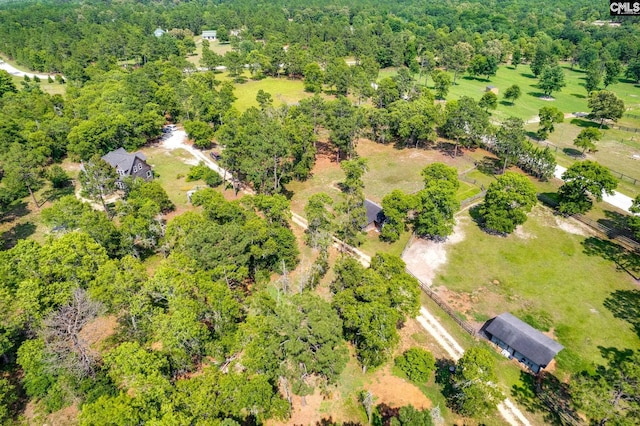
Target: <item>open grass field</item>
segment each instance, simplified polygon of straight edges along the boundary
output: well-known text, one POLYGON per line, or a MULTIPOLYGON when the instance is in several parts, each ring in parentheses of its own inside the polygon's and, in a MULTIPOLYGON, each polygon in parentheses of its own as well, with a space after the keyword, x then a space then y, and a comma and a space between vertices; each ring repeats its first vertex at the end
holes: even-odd
MULTIPOLYGON (((41 80, 39 84, 42 90, 43 91, 52 95, 57 95, 55 94, 64 95, 66 92, 66 84, 50 83, 46 80, 41 80)), ((18 90, 22 89, 23 85, 21 83, 25 81, 23 77, 12 76, 13 82, 18 90)))
POLYGON ((274 106, 294 104, 305 98, 313 95, 304 91, 303 82, 300 80, 292 80, 285 78, 279 78, 267 77, 260 80, 249 80, 244 83, 235 85, 234 94, 237 98, 233 106, 242 112, 252 106, 258 107, 258 103, 256 100, 256 95, 260 89, 272 95, 274 106))
MULTIPOLYGON (((499 121, 513 115, 526 121, 536 116, 540 108, 544 106, 555 106, 563 112, 587 112, 587 94, 584 84, 585 72, 577 69, 572 70, 568 64, 562 64, 565 76, 566 86, 559 92, 554 92, 552 96, 556 100, 550 101, 541 99, 542 92, 537 87, 538 79, 533 76, 528 65, 521 65, 514 69, 513 66, 500 66, 496 75, 487 80, 466 75, 459 75, 455 85, 451 86, 446 100, 456 99, 464 95, 469 96, 477 100, 483 95, 488 85, 496 86, 499 90, 497 108, 493 113, 493 117, 499 121), (522 96, 512 105, 503 99, 504 91, 513 84, 520 85, 522 96)), ((625 102, 626 107, 631 114, 640 110, 640 85, 624 80, 608 87, 607 90, 612 91, 625 102)), ((627 116, 623 121, 628 126, 640 127, 640 121, 627 116)), ((395 69, 381 70, 379 78, 396 75, 395 69)), ((433 81, 429 78, 427 84, 429 88, 433 89, 433 81)))
MULTIPOLYGON (((202 56, 202 36, 195 36, 194 41, 196 45, 196 50, 192 55, 188 55, 186 59, 197 67, 200 67, 200 60, 202 56)), ((230 43, 225 44, 221 44, 218 40, 212 41, 210 39, 210 50, 220 55, 223 55, 227 52, 232 50, 230 43)))
POLYGON ((549 317, 554 335, 566 347, 556 358, 559 378, 602 362, 601 347, 640 349, 640 340, 629 323, 615 317, 610 309, 613 304, 626 302, 612 299, 616 295, 636 291, 637 285, 627 273, 618 269, 615 263, 607 259, 610 246, 576 223, 555 217, 547 208, 537 206, 521 229, 506 238, 485 234, 471 219, 463 226, 464 241, 450 247, 446 266, 438 272, 434 285, 453 307, 471 320, 482 321, 506 311, 521 315, 525 313, 545 315, 549 317))
MULTIPOLYGON (((365 196, 379 204, 385 195, 398 188, 411 194, 423 188, 423 181, 419 173, 426 166, 434 162, 442 162, 456 168, 461 172, 473 169, 475 157, 482 157, 483 150, 467 153, 454 159, 449 155, 435 149, 418 149, 410 148, 398 149, 392 145, 379 144, 364 138, 358 142, 357 150, 359 156, 367 159, 369 170, 364 176, 365 196)), ((304 216, 304 208, 309 197, 315 193, 324 192, 330 195, 337 203, 340 199, 340 192, 337 184, 344 179, 344 174, 335 160, 335 154, 327 150, 326 144, 320 143, 319 154, 311 178, 303 182, 294 181, 287 185, 287 190, 292 193, 291 206, 293 211, 304 216)), ((375 232, 371 232, 360 248, 369 255, 382 251, 400 255, 409 237, 409 232, 404 233, 398 242, 391 244, 380 241, 375 232)), ((477 184, 462 181, 457 196, 460 201, 479 193, 481 184, 490 182, 493 178, 474 171, 469 173, 478 178, 477 184)))
MULTIPOLYGON (((633 197, 640 194, 640 133, 631 133, 617 129, 602 129, 603 135, 602 140, 596 143, 596 152, 586 153, 586 158, 576 157, 582 151, 573 145, 573 141, 584 126, 596 124, 585 120, 577 118, 573 119, 566 119, 564 123, 557 123, 555 132, 549 135, 548 140, 557 147, 556 158, 560 165, 567 167, 576 161, 585 159, 596 161, 612 170, 637 179, 636 185, 628 178, 620 179, 618 191, 633 197)), ((525 127, 531 132, 536 132, 538 124, 530 124, 525 127)))

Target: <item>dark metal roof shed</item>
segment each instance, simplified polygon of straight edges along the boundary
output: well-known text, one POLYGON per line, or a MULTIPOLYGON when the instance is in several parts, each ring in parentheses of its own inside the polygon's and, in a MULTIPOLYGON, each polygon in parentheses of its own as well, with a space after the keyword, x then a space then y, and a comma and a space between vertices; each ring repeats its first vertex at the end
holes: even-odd
POLYGON ((560 351, 564 348, 561 344, 545 335, 521 320, 509 313, 503 313, 492 320, 485 330, 490 334, 502 341, 535 363, 541 366, 546 366, 555 356, 560 351))

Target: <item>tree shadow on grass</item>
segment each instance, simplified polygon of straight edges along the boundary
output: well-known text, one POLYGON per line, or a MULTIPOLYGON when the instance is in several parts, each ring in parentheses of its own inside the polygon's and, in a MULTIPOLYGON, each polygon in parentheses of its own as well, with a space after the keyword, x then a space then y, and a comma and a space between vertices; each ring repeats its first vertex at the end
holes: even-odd
POLYGON ((30 213, 32 211, 28 207, 28 203, 23 201, 19 201, 12 205, 4 214, 0 214, 0 223, 11 222, 30 213))
POLYGON ((4 249, 9 249, 15 246, 19 240, 24 239, 35 233, 36 225, 30 222, 29 222, 15 224, 11 229, 2 233, 1 240, 2 245, 4 249))
POLYGON ((501 167, 501 162, 499 159, 487 156, 483 156, 482 160, 477 161, 476 164, 477 170, 486 175, 493 176, 500 172, 502 168, 501 167))
POLYGON ((613 236, 622 235, 633 240, 634 238, 633 232, 629 229, 627 219, 628 216, 614 211, 608 210, 604 211, 605 218, 598 219, 597 222, 613 230, 613 236))
POLYGON ((574 93, 572 93, 571 96, 581 99, 585 99, 586 97, 586 95, 574 93))
POLYGON ((582 242, 583 248, 583 252, 589 256, 598 256, 606 260, 614 262, 620 270, 624 270, 626 272, 637 281, 640 281, 640 254, 629 251, 622 247, 609 241, 594 237, 589 237, 582 242))
POLYGON ((620 350, 620 349, 613 347, 609 347, 597 346, 603 358, 609 360, 611 364, 619 364, 630 357, 633 356, 634 352, 632 349, 624 349, 620 350))
MULTIPOLYGON (((540 92, 530 91, 532 92, 527 92, 528 95, 538 98, 547 98, 547 95, 541 92, 540 92)), ((555 100, 554 98, 550 98, 550 99, 555 100)))
POLYGON ((536 78, 534 74, 530 73, 520 73, 520 75, 527 78, 534 79, 536 78))
POLYGON ((511 389, 511 396, 522 406, 529 412, 542 414, 546 423, 557 425, 568 424, 572 424, 571 420, 578 422, 579 418, 576 412, 572 407, 571 398, 567 384, 561 382, 553 375, 543 371, 538 377, 527 372, 520 371, 520 379, 523 384, 522 386, 514 385, 511 389))
MULTIPOLYGON (((575 118, 571 119, 570 124, 572 124, 582 128, 600 128, 600 123, 588 120, 578 118, 575 118)), ((606 125, 602 125, 602 130, 607 130, 610 128, 606 125)))
POLYGON ((563 153, 564 153, 569 156, 575 158, 583 158, 584 156, 584 154, 579 150, 572 148, 567 147, 562 149, 563 153))
POLYGON ((511 102, 506 100, 502 100, 498 102, 501 103, 499 104, 506 106, 512 106, 515 104, 511 102))
POLYGON ((627 322, 632 326, 634 332, 640 337, 640 290, 634 289, 632 290, 617 290, 610 294, 604 301, 604 305, 614 316, 627 322))
POLYGON ((74 185, 70 184, 64 187, 60 188, 52 188, 47 190, 42 193, 42 199, 39 203, 39 208, 47 202, 53 202, 61 198, 61 197, 74 194, 75 189, 74 185))
POLYGON ((342 422, 334 421, 331 416, 330 418, 324 418, 320 420, 315 423, 316 426, 362 426, 362 424, 358 422, 342 422))
POLYGON ((455 362, 449 359, 444 358, 436 359, 435 383, 441 387, 441 392, 447 401, 447 406, 450 406, 450 402, 455 394, 455 389, 453 385, 452 376, 454 374, 456 366, 455 362), (451 371, 452 368, 454 371, 451 371))

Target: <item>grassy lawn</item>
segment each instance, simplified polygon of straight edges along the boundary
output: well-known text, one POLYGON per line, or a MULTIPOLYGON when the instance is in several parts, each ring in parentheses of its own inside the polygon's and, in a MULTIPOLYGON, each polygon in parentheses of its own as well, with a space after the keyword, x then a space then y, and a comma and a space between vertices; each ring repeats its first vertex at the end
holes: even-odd
POLYGON ((242 112, 252 106, 258 107, 258 103, 256 100, 256 95, 260 89, 272 95, 274 107, 283 104, 292 104, 296 103, 301 99, 313 95, 304 91, 302 80, 292 80, 285 78, 279 78, 267 77, 260 80, 249 80, 245 83, 235 85, 234 94, 237 98, 233 106, 242 112))
MULTIPOLYGON (((194 39, 196 46, 196 50, 192 55, 188 55, 186 59, 197 67, 201 66, 199 62, 202 56, 202 36, 195 36, 194 39)), ((222 44, 217 40, 213 41, 209 39, 210 46, 210 50, 220 55, 224 56, 225 53, 232 50, 231 43, 222 44)))
MULTIPOLYGON (((63 97, 66 92, 66 84, 50 83, 45 79, 42 79, 39 84, 42 90, 43 91, 52 95, 57 95, 55 94, 63 95, 63 97)), ((18 90, 20 90, 24 87, 21 83, 25 81, 23 77, 12 76, 13 82, 18 90)))
MULTIPOLYGON (((627 178, 620 180, 618 190, 630 196, 634 197, 640 193, 640 133, 636 134, 616 129, 603 129, 603 139, 596 143, 596 152, 587 153, 585 159, 596 161, 612 170, 638 179, 636 186, 627 178)), ((583 160, 574 156, 581 151, 573 145, 574 139, 585 125, 592 124, 585 120, 577 119, 569 119, 562 123, 557 124, 555 132, 549 135, 548 140, 558 147, 556 157, 559 164, 566 167, 570 166, 573 162, 583 160)), ((534 132, 538 129, 537 124, 526 125, 527 130, 534 132)))
MULTIPOLYGON (((420 175, 421 170, 426 166, 434 162, 442 162, 456 168, 462 172, 474 168, 474 155, 467 154, 454 158, 437 150, 408 148, 398 149, 391 145, 384 145, 365 139, 358 141, 357 150, 359 156, 366 158, 369 170, 363 177, 365 187, 364 192, 366 197, 376 202, 380 203, 383 197, 395 189, 400 189, 411 194, 423 188, 423 181, 420 175)), ((338 201, 340 193, 337 184, 344 179, 344 175, 335 159, 334 155, 329 153, 319 155, 311 178, 303 182, 294 181, 287 185, 287 190, 292 192, 292 210, 303 215, 303 210, 309 197, 317 192, 325 192, 338 201)), ((463 181, 457 198, 464 199, 478 192, 480 183, 476 186, 463 181)))
POLYGON ((452 292, 448 294, 449 300, 458 300, 452 303, 469 317, 492 317, 503 312, 545 312, 550 316, 555 337, 566 347, 556 359, 560 377, 603 361, 598 347, 640 348, 640 340, 627 323, 614 317, 603 303, 615 290, 632 290, 637 287, 627 274, 617 269, 614 263, 597 255, 598 239, 576 234, 582 231, 577 226, 571 233, 561 230, 555 218, 547 208, 536 207, 520 232, 504 238, 485 234, 471 220, 464 228, 465 240, 451 247, 448 253, 448 263, 437 276, 434 285, 445 287, 452 292), (585 248, 591 248, 592 256, 586 253, 585 248), (467 300, 466 305, 459 300, 467 300))
POLYGON ((153 146, 142 148, 141 150, 147 157, 147 162, 152 166, 155 178, 162 186, 171 200, 176 206, 178 211, 191 208, 191 206, 188 202, 186 192, 198 186, 202 187, 205 185, 201 182, 187 182, 185 180, 191 166, 183 161, 185 160, 195 162, 195 160, 187 151, 180 149, 169 151, 153 146))
MULTIPOLYGON (((497 109, 493 113, 494 118, 501 120, 510 116, 516 116, 526 121, 536 116, 540 107, 552 105, 564 112, 580 112, 588 111, 586 91, 584 84, 585 72, 577 69, 572 70, 567 64, 562 64, 565 75, 566 86, 559 92, 552 94, 556 101, 548 101, 540 98, 541 92, 537 87, 538 79, 533 76, 528 65, 520 65, 516 70, 511 66, 504 65, 499 67, 497 74, 488 81, 483 78, 477 78, 466 75, 457 76, 456 85, 451 87, 447 99, 456 99, 464 95, 479 100, 484 93, 487 85, 493 85, 499 89, 499 100, 497 109), (513 84, 519 85, 523 94, 513 105, 503 100, 503 94, 506 89, 513 84)), ((623 100, 630 114, 640 110, 640 86, 624 80, 607 88, 623 100)), ((639 127, 640 121, 628 116, 621 121, 622 125, 634 127, 639 127)), ((397 74, 394 68, 380 70, 379 79, 397 74)), ((426 84, 433 90, 433 83, 430 78, 426 84)))

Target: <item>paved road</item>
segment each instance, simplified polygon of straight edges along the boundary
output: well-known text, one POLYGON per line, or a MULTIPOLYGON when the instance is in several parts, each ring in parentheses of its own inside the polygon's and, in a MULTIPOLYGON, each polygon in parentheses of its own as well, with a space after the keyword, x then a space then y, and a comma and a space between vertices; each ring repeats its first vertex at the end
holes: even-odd
POLYGON ((10 74, 14 76, 20 77, 24 77, 26 75, 30 77, 28 78, 32 78, 37 75, 41 80, 47 80, 50 75, 44 74, 37 74, 26 72, 19 70, 13 66, 1 60, 0 61, 0 68, 6 71, 10 74))

